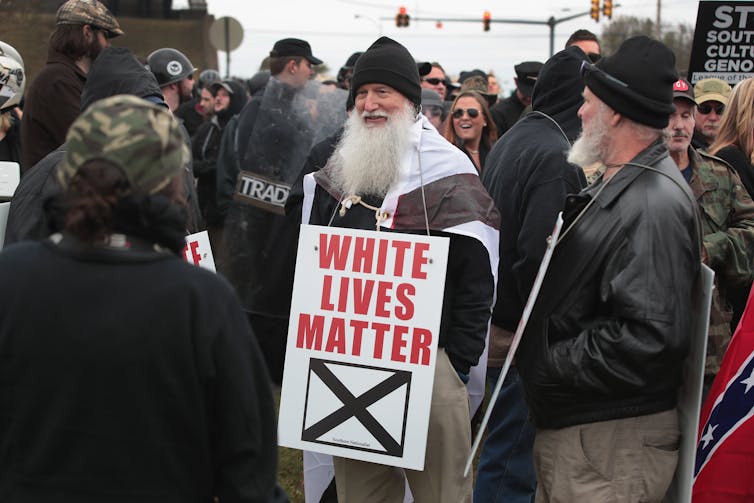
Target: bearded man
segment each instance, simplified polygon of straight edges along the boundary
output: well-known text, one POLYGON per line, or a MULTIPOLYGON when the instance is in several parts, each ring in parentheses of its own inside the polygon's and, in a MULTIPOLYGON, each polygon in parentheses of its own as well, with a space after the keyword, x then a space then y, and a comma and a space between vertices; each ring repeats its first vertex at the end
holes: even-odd
POLYGON ((563 229, 516 358, 535 426, 534 459, 537 476, 536 502, 559 501, 662 502, 676 468, 680 436, 676 405, 682 374, 682 365, 689 347, 693 286, 700 270, 700 238, 694 199, 677 166, 669 156, 662 134, 673 111, 673 84, 677 79, 672 51, 659 42, 643 36, 627 39, 614 55, 601 59, 596 66, 583 62, 584 103, 578 112, 584 128, 567 159, 582 166, 599 161, 607 167, 602 177, 579 194, 566 198, 563 229))
POLYGON ((38 161, 64 143, 69 126, 79 116, 81 96, 90 67, 101 51, 110 45, 110 39, 124 33, 113 15, 103 4, 96 0, 68 0, 59 7, 56 16, 56 28, 50 37, 47 63, 34 80, 27 93, 21 130, 22 160, 21 167, 25 171, 33 167, 38 161))
POLYGON ((498 214, 468 158, 444 139, 420 112, 421 88, 416 63, 403 45, 382 36, 356 61, 350 90, 355 106, 334 152, 323 169, 304 178, 304 198, 303 221, 311 224, 448 236, 450 245, 424 468, 422 472, 335 457, 335 471, 339 501, 378 502, 403 501, 404 472, 415 500, 454 503, 471 501, 472 477, 463 475, 464 465, 470 451, 469 405, 465 386, 470 367, 476 364, 483 352, 494 291, 498 243, 498 214))

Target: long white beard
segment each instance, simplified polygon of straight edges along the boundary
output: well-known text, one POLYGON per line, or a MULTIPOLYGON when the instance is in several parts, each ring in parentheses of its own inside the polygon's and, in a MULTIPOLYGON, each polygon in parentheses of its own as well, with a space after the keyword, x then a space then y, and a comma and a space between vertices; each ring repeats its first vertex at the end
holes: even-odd
POLYGON ((596 163, 601 163, 606 156, 605 148, 608 132, 607 125, 607 114, 605 109, 600 109, 589 129, 584 128, 568 153, 567 161, 583 168, 588 167, 596 163))
POLYGON ((346 195, 372 195, 384 197, 399 175, 400 164, 410 141, 410 129, 414 123, 416 114, 413 105, 407 102, 405 108, 391 115, 381 112, 364 112, 360 115, 355 112, 348 118, 343 134, 326 168, 338 188, 346 195), (383 126, 367 127, 364 117, 385 116, 389 118, 383 126))

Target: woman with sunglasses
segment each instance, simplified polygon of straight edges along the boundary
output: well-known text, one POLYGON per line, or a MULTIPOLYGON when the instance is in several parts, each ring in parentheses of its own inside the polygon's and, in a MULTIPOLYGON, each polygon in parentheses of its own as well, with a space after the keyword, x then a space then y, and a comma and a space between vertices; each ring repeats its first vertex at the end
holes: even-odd
MULTIPOLYGON (((709 150, 711 154, 724 160, 733 167, 740 177, 744 186, 750 195, 754 198, 754 78, 749 78, 740 82, 733 88, 728 103, 723 112, 718 133, 709 150)), ((744 285, 731 285, 728 289, 726 296, 733 309, 733 316, 730 323, 731 329, 735 330, 743 312, 751 285, 748 283, 744 285)))
POLYGON ((485 98, 476 91, 464 91, 456 97, 451 108, 451 120, 447 123, 444 136, 449 141, 465 152, 473 162, 478 172, 482 172, 487 155, 497 139, 497 132, 495 124, 492 118, 485 98))

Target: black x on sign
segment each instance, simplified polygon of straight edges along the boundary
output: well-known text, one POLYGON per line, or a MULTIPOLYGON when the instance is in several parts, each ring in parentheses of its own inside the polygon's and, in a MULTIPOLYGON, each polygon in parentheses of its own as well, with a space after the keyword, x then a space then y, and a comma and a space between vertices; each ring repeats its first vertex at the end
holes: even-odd
POLYGON ((310 358, 302 440, 399 457, 403 455, 411 377, 412 372, 310 358), (328 413, 307 427, 307 418, 314 404, 321 406, 317 390, 328 390, 336 403, 328 413), (395 419, 398 414, 402 420, 387 427, 377 418, 391 417, 395 419), (357 382, 363 386, 363 382, 375 382, 373 386, 362 392, 355 392, 357 382), (344 379, 335 374, 349 377, 344 379))

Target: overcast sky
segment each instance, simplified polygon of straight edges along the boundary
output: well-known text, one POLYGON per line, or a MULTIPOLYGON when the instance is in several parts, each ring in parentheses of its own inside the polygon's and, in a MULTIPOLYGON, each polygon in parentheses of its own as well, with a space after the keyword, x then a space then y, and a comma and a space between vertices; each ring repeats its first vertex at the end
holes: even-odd
MULTIPOLYGON (((505 89, 512 89, 513 64, 527 60, 545 61, 549 56, 549 27, 542 25, 521 25, 493 23, 489 32, 482 30, 482 17, 485 10, 489 10, 493 19, 500 18, 545 21, 551 16, 557 19, 590 10, 591 0, 411 0, 270 0, 249 2, 241 0, 206 0, 208 12, 216 17, 229 16, 236 18, 244 28, 244 38, 241 47, 231 53, 230 69, 233 75, 248 77, 254 74, 276 40, 287 37, 303 38, 312 45, 314 55, 325 61, 334 76, 352 52, 366 49, 380 35, 386 35, 404 44, 417 60, 439 61, 450 75, 456 76, 462 70, 477 68, 487 71, 494 70, 505 89), (405 6, 412 19, 409 28, 397 28, 393 19, 400 6, 405 6), (479 21, 466 23, 446 22, 438 29, 435 21, 416 21, 412 18, 473 18, 479 21)), ((695 22, 698 2, 692 0, 662 0, 662 22, 695 22)), ((555 29, 555 51, 561 50, 570 33, 584 27, 598 34, 607 23, 605 19, 597 23, 586 15, 558 24, 555 29)), ((658 0, 613 0, 622 6, 614 9, 614 14, 655 18, 658 0)), ((225 75, 225 53, 219 53, 220 71, 225 75)), ((175 7, 187 4, 187 0, 174 0, 175 7)))

